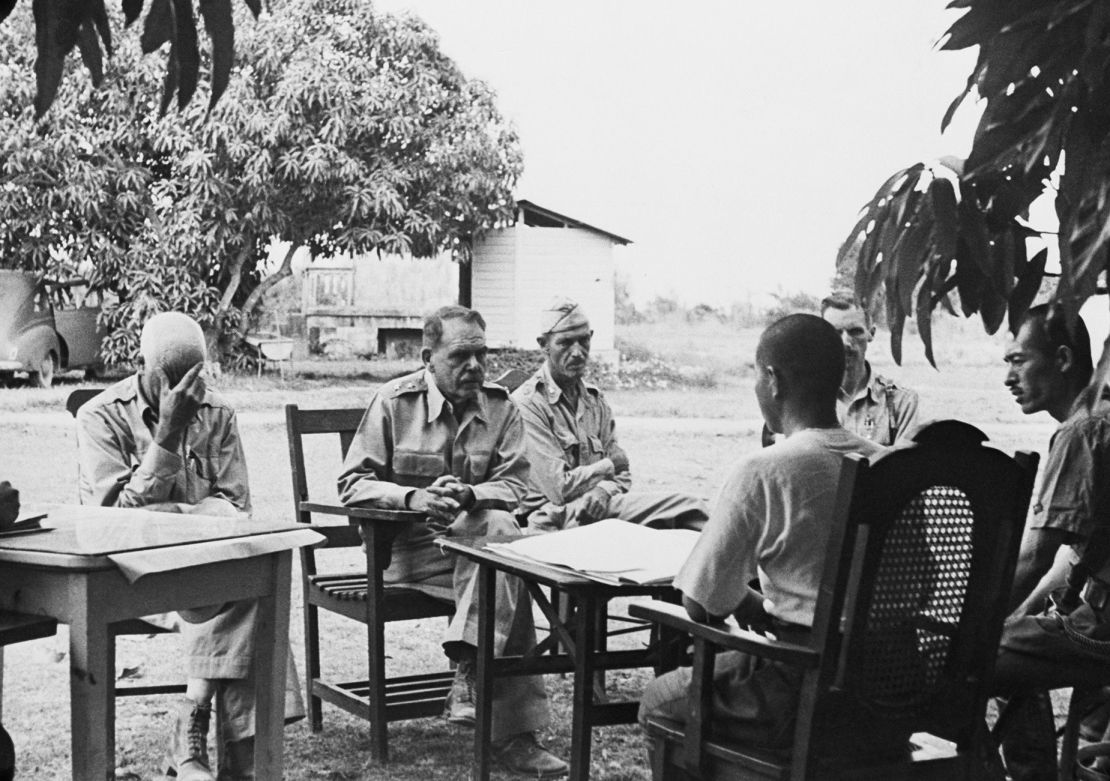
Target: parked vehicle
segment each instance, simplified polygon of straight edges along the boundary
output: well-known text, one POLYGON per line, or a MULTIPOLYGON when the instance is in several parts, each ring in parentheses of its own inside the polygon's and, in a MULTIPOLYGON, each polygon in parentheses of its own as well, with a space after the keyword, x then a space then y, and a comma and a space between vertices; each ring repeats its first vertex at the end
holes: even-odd
POLYGON ((27 373, 31 384, 45 388, 50 387, 58 370, 85 369, 93 374, 102 367, 100 349, 105 333, 97 321, 101 308, 101 296, 95 291, 90 291, 84 279, 55 280, 43 279, 33 273, 0 269, 0 379, 9 380, 17 373, 27 373))

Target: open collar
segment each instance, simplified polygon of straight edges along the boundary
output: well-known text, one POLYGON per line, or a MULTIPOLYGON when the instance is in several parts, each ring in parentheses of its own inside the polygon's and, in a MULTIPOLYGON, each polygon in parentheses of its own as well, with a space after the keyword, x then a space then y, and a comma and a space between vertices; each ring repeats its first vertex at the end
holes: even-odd
MULTIPOLYGON (((449 407, 450 403, 442 393, 436 384, 434 375, 425 368, 423 380, 427 388, 427 422, 432 423, 440 417, 445 407, 449 407)), ((464 413, 460 426, 473 417, 480 419, 485 423, 488 419, 485 393, 480 390, 473 403, 468 405, 464 413)))

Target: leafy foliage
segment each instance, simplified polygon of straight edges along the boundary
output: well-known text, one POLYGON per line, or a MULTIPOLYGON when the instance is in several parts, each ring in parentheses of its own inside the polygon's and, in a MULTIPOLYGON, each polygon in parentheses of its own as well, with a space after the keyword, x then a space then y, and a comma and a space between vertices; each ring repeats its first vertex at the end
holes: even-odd
MULTIPOLYGON (((34 100, 36 117, 42 117, 54 102, 65 68, 66 57, 76 45, 94 84, 98 87, 104 75, 104 55, 112 56, 111 26, 104 0, 33 0, 37 56, 34 66, 38 88, 34 100)), ((188 105, 196 89, 200 66, 196 20, 192 0, 151 0, 141 39, 144 53, 153 52, 170 43, 161 109, 164 114, 176 93, 181 109, 188 105)), ((215 105, 227 87, 234 56, 234 27, 231 0, 199 0, 199 10, 212 43, 210 108, 215 105)), ((142 13, 143 0, 121 0, 121 8, 128 26, 135 22, 142 13)), ((10 15, 17 0, 0 0, 0 23, 10 15)), ((261 12, 261 0, 244 0, 256 18, 261 12)))
POLYGON ((151 312, 174 308, 196 315, 215 340, 232 347, 250 325, 250 315, 268 288, 290 274, 293 251, 307 245, 314 252, 402 252, 423 258, 447 251, 466 262, 471 238, 512 217, 512 189, 523 165, 517 136, 496 110, 493 94, 483 83, 467 79, 439 49, 435 34, 416 19, 378 14, 359 0, 289 0, 244 29, 242 50, 229 78, 226 97, 210 114, 196 104, 163 116, 156 102, 157 65, 140 56, 144 41, 124 40, 106 67, 115 88, 95 91, 80 75, 63 80, 53 112, 36 124, 28 107, 31 83, 18 77, 35 55, 26 35, 32 21, 18 12, 0 29, 0 191, 0 264, 32 269, 93 271, 96 285, 117 292, 121 302, 106 314, 113 332, 107 357, 124 362, 133 354, 138 326, 151 312), (276 271, 265 266, 272 239, 288 242, 289 250, 276 271))
MULTIPOLYGON (((1060 272, 1055 296, 1073 315, 1098 288, 1099 275, 1106 269, 1110 236, 1110 3, 1081 0, 953 0, 948 7, 966 10, 947 32, 940 48, 951 50, 979 46, 979 58, 962 91, 941 121, 944 128, 967 95, 975 93, 986 103, 968 160, 916 165, 891 175, 863 210, 837 256, 838 270, 853 269, 857 294, 863 302, 874 303, 883 292, 895 359, 900 360, 904 320, 915 315, 928 358, 932 362, 931 314, 938 305, 953 309, 953 295, 965 317, 979 314, 987 331, 993 334, 1007 318, 1013 330, 1036 296, 1046 275, 1047 247, 1029 251, 1027 240, 1042 237, 1026 223, 1030 204, 1053 186, 1052 176, 1060 175, 1055 196, 1060 272)), ((1105 351, 1099 376, 1110 377, 1105 351)))

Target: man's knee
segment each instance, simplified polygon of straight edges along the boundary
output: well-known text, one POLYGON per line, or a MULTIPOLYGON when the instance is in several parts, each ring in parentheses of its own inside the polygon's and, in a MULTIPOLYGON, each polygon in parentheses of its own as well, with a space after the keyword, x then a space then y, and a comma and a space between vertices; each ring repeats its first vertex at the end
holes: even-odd
POLYGON ((513 514, 505 510, 488 509, 486 510, 468 511, 461 513, 452 525, 452 534, 459 536, 492 536, 496 535, 509 536, 521 535, 521 531, 513 514))

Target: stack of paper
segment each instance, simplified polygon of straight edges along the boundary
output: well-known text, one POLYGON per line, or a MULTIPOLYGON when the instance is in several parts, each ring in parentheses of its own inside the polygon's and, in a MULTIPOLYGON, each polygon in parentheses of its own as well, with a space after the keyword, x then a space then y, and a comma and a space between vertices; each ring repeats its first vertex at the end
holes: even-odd
POLYGON ((688 557, 699 536, 697 532, 690 530, 658 530, 615 519, 605 519, 589 525, 550 533, 523 537, 508 543, 490 543, 487 548, 510 557, 567 569, 592 579, 608 583, 660 584, 670 582, 688 557))

